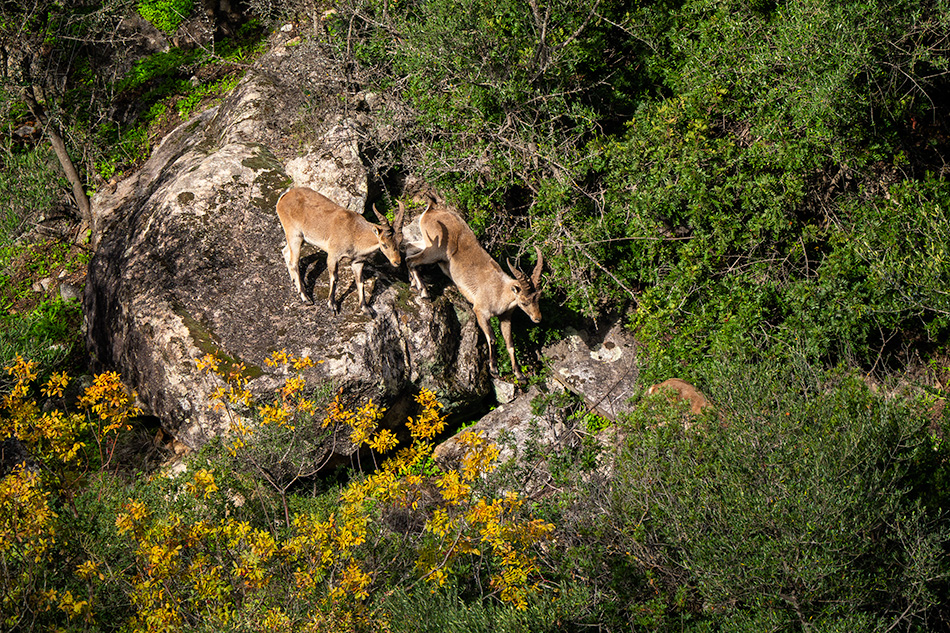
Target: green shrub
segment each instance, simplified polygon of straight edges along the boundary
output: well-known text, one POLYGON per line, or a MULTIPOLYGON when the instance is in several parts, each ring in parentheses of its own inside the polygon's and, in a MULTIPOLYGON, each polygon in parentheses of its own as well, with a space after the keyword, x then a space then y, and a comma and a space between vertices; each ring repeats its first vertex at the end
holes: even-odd
POLYGON ((169 34, 174 33, 180 23, 190 15, 194 4, 194 0, 140 0, 138 6, 139 14, 160 30, 169 34))
POLYGON ((5 246, 20 234, 30 221, 36 221, 40 215, 48 214, 69 188, 49 147, 40 145, 32 149, 26 150, 8 147, 0 155, 0 247, 5 246))
POLYGON ((707 384, 719 409, 684 430, 678 410, 663 399, 646 401, 635 416, 623 458, 618 463, 618 476, 608 536, 619 540, 617 548, 655 578, 671 618, 688 616, 722 624, 745 619, 744 629, 754 630, 753 622, 771 621, 775 626, 806 630, 816 621, 841 630, 854 623, 915 629, 947 618, 946 592, 950 566, 946 551, 950 529, 942 508, 947 502, 946 491, 932 487, 946 480, 949 453, 931 440, 932 423, 923 404, 874 394, 858 378, 844 373, 815 371, 785 360, 754 367, 724 363, 707 384))
POLYGON ((366 0, 343 7, 328 32, 341 58, 352 52, 373 87, 403 100, 390 114, 401 133, 400 167, 424 175, 464 211, 474 230, 497 258, 515 244, 541 243, 546 252, 548 296, 589 317, 624 305, 638 308, 633 323, 662 373, 698 367, 709 354, 734 349, 766 353, 771 345, 794 348, 816 362, 872 364, 905 344, 926 339, 946 329, 939 212, 917 219, 890 213, 897 198, 909 217, 922 203, 939 210, 945 196, 937 184, 946 151, 945 110, 936 96, 946 92, 950 54, 942 43, 948 13, 945 3, 700 2, 610 3, 552 3, 543 11, 523 0, 487 4, 458 0, 391 4, 366 0), (893 260, 881 270, 871 254, 893 246, 893 260), (931 228, 935 236, 929 248, 912 248, 931 228))

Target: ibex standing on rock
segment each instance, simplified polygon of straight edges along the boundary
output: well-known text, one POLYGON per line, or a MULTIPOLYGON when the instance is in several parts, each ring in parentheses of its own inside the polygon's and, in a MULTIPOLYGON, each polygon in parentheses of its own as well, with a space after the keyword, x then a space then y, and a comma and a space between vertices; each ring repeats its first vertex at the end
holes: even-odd
POLYGON ((525 379, 516 361, 511 329, 511 316, 518 306, 537 324, 542 320, 539 306, 540 292, 540 279, 543 263, 542 251, 536 245, 537 263, 530 278, 507 261, 514 278, 508 276, 499 265, 479 244, 474 233, 461 217, 447 208, 430 204, 418 219, 423 241, 412 245, 422 252, 406 256, 413 286, 420 290, 423 297, 429 296, 416 269, 420 265, 437 263, 446 275, 450 277, 464 297, 471 302, 479 325, 488 343, 490 368, 493 375, 497 375, 497 361, 493 337, 489 322, 490 317, 498 317, 513 370, 519 380, 525 379))
POLYGON ((288 271, 302 300, 309 303, 302 284, 299 267, 300 248, 305 241, 327 252, 327 267, 330 281, 328 306, 336 313, 339 309, 335 296, 339 261, 344 258, 350 258, 358 292, 360 309, 365 313, 374 314, 366 304, 362 274, 363 266, 379 249, 395 268, 401 264, 400 246, 402 239, 403 205, 399 202, 399 209, 392 224, 373 207, 380 225, 370 223, 357 213, 336 204, 316 191, 303 187, 290 189, 279 198, 276 209, 285 233, 287 243, 283 252, 288 271))

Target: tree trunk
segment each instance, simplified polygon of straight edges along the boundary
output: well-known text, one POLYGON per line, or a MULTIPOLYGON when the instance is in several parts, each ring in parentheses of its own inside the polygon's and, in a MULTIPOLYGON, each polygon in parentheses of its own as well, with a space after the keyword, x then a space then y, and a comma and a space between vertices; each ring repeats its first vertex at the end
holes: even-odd
POLYGON ((65 142, 56 125, 46 117, 45 111, 33 94, 33 87, 29 86, 24 91, 25 100, 29 109, 33 115, 42 126, 49 139, 57 158, 72 189, 72 193, 78 209, 83 226, 83 232, 87 229, 93 229, 90 201, 85 192, 82 181, 76 168, 67 151, 65 142))
POLYGON ((47 121, 44 125, 54 151, 71 186, 74 199, 79 210, 81 219, 84 225, 84 229, 92 229, 91 207, 89 199, 85 192, 81 179, 74 165, 67 152, 64 140, 55 127, 47 121))

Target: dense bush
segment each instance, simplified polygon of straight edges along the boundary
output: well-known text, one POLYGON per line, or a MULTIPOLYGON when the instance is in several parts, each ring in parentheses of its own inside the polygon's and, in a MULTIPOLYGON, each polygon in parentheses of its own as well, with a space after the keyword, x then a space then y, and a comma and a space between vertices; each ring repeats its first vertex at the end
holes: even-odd
POLYGON ((757 2, 541 3, 513 0, 486 4, 452 0, 398 4, 354 0, 342 8, 328 30, 339 57, 361 63, 361 79, 395 98, 389 113, 401 134, 395 151, 390 133, 380 151, 379 172, 395 168, 424 174, 464 210, 471 224, 497 256, 541 241, 550 270, 548 289, 569 306, 592 316, 618 305, 638 308, 632 324, 650 347, 659 374, 701 364, 707 353, 738 346, 747 350, 794 347, 815 362, 844 360, 867 364, 909 344, 943 340, 947 306, 941 290, 949 281, 938 246, 945 227, 947 130, 944 106, 950 50, 945 34, 950 12, 947 2, 899 3, 757 2), (897 204, 911 214, 922 205, 935 210, 902 226, 886 221, 897 204), (894 253, 889 265, 878 261, 881 252, 894 253), (931 248, 917 247, 932 234, 931 248))
POLYGON ((654 580, 658 601, 654 615, 662 622, 745 622, 743 631, 765 626, 807 631, 813 626, 838 630, 938 630, 950 625, 946 595, 950 573, 946 549, 950 527, 945 512, 948 449, 944 441, 945 422, 933 423, 928 403, 881 397, 853 376, 781 363, 761 363, 753 370, 725 362, 708 381, 719 397, 719 410, 685 430, 674 405, 649 399, 634 417, 624 455, 617 463, 618 479, 603 539, 616 542, 615 551, 654 580), (671 423, 657 425, 658 413, 671 423))

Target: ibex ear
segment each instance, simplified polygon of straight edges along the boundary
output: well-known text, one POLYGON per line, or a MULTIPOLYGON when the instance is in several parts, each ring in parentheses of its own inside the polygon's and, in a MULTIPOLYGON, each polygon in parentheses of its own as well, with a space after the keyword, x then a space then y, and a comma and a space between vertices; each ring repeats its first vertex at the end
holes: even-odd
POLYGON ((522 294, 523 290, 521 286, 521 284, 516 281, 516 282, 512 283, 511 288, 513 292, 517 295, 518 295, 522 294))

